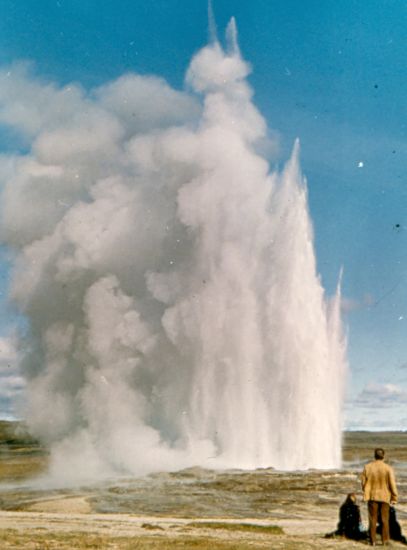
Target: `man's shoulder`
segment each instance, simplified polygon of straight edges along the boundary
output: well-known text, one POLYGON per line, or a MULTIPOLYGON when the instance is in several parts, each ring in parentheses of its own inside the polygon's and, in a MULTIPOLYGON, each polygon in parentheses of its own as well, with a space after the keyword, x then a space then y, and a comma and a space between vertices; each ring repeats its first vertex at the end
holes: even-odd
POLYGON ((367 463, 366 463, 364 467, 365 470, 369 470, 369 469, 373 468, 376 462, 377 461, 371 461, 367 463))
POLYGON ((392 467, 387 463, 382 460, 376 460, 367 464, 368 469, 383 471, 392 471, 392 467))
POLYGON ((367 469, 375 469, 379 468, 380 469, 384 468, 386 469, 390 468, 391 470, 391 466, 386 463, 382 460, 374 460, 365 464, 364 468, 367 469))
POLYGON ((384 463, 386 470, 391 471, 393 471, 393 467, 387 463, 384 463))

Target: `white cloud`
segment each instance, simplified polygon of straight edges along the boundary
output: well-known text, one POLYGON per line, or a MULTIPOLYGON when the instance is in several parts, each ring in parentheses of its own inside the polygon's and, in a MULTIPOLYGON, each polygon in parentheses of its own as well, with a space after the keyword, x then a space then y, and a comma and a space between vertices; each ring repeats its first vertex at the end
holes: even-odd
POLYGON ((16 347, 16 339, 12 336, 4 336, 0 338, 0 408, 3 417, 12 417, 16 412, 16 403, 20 396, 21 392, 25 386, 25 381, 19 372, 18 355, 16 347))
POLYGON ((405 419, 405 413, 407 401, 407 391, 403 384, 388 383, 369 382, 365 386, 356 396, 347 400, 345 408, 345 429, 358 430, 404 430, 406 426, 405 419))
POLYGON ((367 414, 354 409, 351 414, 346 414, 346 419, 345 428, 349 430, 378 431, 401 430, 405 430, 405 420, 398 415, 390 415, 386 414, 386 418, 381 415, 376 416, 375 411, 369 411, 367 414))
POLYGON ((381 384, 375 383, 370 383, 359 393, 354 402, 355 405, 369 408, 385 408, 402 403, 407 403, 407 391, 400 386, 390 383, 381 384))
POLYGON ((17 352, 15 347, 15 343, 12 337, 6 337, 2 336, 4 337, 0 337, 0 365, 9 362, 13 362, 17 356, 17 352))

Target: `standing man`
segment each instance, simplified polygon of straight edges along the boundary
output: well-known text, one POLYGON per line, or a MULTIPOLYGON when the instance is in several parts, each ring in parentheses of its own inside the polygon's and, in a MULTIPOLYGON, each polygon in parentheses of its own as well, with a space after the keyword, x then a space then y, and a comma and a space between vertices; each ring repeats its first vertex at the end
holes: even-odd
POLYGON ((369 525, 370 545, 376 545, 376 528, 379 514, 382 522, 382 539, 383 545, 390 545, 389 526, 389 516, 390 504, 395 504, 397 501, 397 489, 393 469, 383 461, 385 453, 383 449, 377 448, 374 452, 374 456, 375 460, 367 464, 364 468, 362 475, 362 487, 364 494, 364 499, 368 504, 369 525))

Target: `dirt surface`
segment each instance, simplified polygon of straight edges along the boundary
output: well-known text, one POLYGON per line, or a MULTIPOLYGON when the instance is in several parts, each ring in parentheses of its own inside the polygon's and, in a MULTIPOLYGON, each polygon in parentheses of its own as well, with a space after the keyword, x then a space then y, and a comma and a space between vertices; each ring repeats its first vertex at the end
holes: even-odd
MULTIPOLYGON (((29 506, 23 511, 0 511, 0 541, 2 532, 14 534, 10 545, 4 540, 1 548, 23 548, 41 550, 55 547, 61 549, 70 548, 70 541, 65 537, 69 534, 76 534, 79 542, 84 540, 83 534, 98 536, 90 545, 80 546, 81 542, 71 548, 161 548, 160 543, 182 544, 182 548, 196 548, 200 540, 204 548, 247 548, 239 545, 246 544, 251 548, 315 549, 320 548, 332 549, 337 548, 360 548, 368 543, 348 541, 339 538, 331 539, 324 538, 325 533, 332 531, 336 521, 335 512, 310 517, 309 511, 305 510, 302 518, 272 517, 268 519, 250 518, 233 519, 229 518, 184 518, 165 516, 144 516, 122 513, 91 513, 90 495, 77 497, 62 497, 41 500, 29 506), (282 527, 283 533, 266 533, 249 530, 245 532, 244 527, 254 526, 260 527, 272 525, 282 527), (38 533, 47 543, 35 542, 38 533), (20 534, 25 536, 23 540, 18 539, 20 534), (231 529, 222 528, 226 523, 231 529)), ((401 543, 394 543, 394 547, 402 547, 401 543)), ((402 521, 405 530, 407 525, 402 521)))
MULTIPOLYGON (((144 538, 147 534, 156 538, 165 540, 184 539, 186 549, 188 546, 188 540, 195 539, 207 540, 208 547, 216 548, 217 543, 247 542, 257 547, 278 548, 323 548, 360 547, 362 543, 355 543, 338 539, 324 539, 323 534, 331 529, 332 525, 327 519, 322 521, 286 520, 272 521, 273 525, 278 525, 284 528, 284 534, 266 534, 249 531, 245 532, 239 529, 235 531, 194 526, 199 522, 206 526, 208 521, 197 518, 192 522, 188 519, 169 517, 134 516, 127 514, 84 514, 72 512, 72 502, 58 503, 57 508, 62 508, 65 504, 69 512, 0 512, 0 521, 1 529, 34 534, 39 531, 46 532, 49 543, 57 534, 75 532, 79 533, 84 532, 103 536, 113 542, 120 537, 132 538, 136 541, 144 538)), ((245 518, 244 521, 219 518, 213 521, 214 527, 218 521, 239 527, 244 523, 261 526, 269 524, 255 519, 245 518)), ((147 542, 145 548, 150 547, 147 542)), ((191 543, 191 548, 196 545, 191 543)))
MULTIPOLYGON (((359 476, 364 463, 370 459, 374 446, 385 446, 396 473, 400 495, 397 513, 403 531, 407 534, 407 433, 371 434, 364 432, 348 435, 344 444, 344 468, 335 471, 279 472, 271 468, 252 471, 212 471, 197 467, 177 472, 164 472, 140 478, 123 478, 106 480, 76 488, 52 485, 46 477, 37 477, 39 472, 45 473, 47 454, 36 443, 12 441, 0 448, 0 549, 51 550, 113 549, 124 550, 144 549, 149 550, 207 549, 231 550, 276 549, 301 550, 367 547, 367 543, 349 541, 338 538, 324 538, 325 534, 335 530, 338 519, 338 509, 348 492, 357 492, 365 528, 367 524, 366 507, 361 501, 359 476)), ((402 548, 402 544, 394 542, 392 546, 402 548)))

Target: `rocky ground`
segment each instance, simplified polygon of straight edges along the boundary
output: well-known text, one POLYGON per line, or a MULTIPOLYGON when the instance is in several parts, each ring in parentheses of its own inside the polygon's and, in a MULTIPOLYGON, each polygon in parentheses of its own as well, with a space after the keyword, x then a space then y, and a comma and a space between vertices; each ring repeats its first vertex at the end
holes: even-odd
MULTIPOLYGON (((364 462, 368 461, 375 446, 384 446, 396 471, 401 497, 396 512, 403 529, 407 534, 407 433, 372 434, 355 433, 346 435, 344 443, 344 468, 336 471, 280 472, 270 469, 251 471, 216 471, 193 468, 179 472, 155 474, 141 479, 117 479, 74 489, 47 488, 38 481, 38 475, 46 466, 46 452, 31 441, 13 441, 6 437, 0 447, 0 548, 53 549, 111 548, 124 549, 207 549, 212 548, 242 550, 261 548, 305 549, 362 548, 366 543, 324 538, 324 534, 335 529, 339 506, 348 492, 357 492, 360 500, 359 475, 364 462)), ((367 522, 365 506, 361 506, 365 526, 367 522)), ((402 547, 401 543, 394 543, 394 547, 402 547)))

